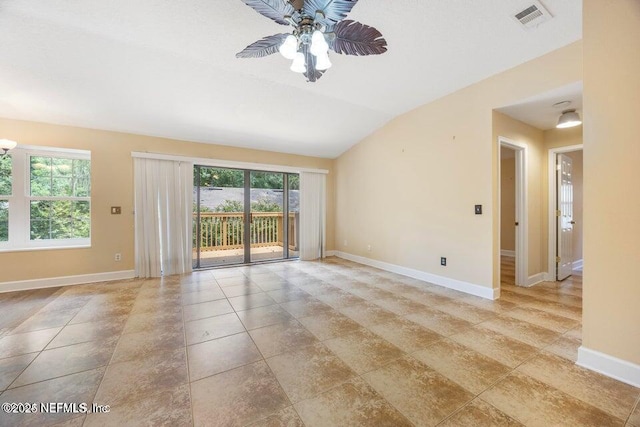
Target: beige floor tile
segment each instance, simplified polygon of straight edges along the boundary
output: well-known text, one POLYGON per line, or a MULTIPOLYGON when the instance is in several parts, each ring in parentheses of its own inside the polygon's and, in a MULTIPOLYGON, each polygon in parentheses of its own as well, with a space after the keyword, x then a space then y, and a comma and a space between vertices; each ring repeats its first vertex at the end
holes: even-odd
POLYGON ((317 337, 321 341, 345 335, 360 329, 361 325, 348 317, 341 314, 334 310, 330 310, 313 316, 300 318, 298 321, 317 337))
POLYGON ((551 425, 566 426, 609 426, 622 425, 623 421, 612 416, 603 411, 524 374, 515 371, 506 378, 490 389, 484 392, 480 397, 503 412, 528 426, 537 426, 546 427, 551 425))
POLYGON ((271 306, 260 307, 238 312, 237 314, 244 326, 248 330, 259 328, 283 322, 293 318, 291 315, 278 305, 269 305, 271 306))
POLYGON ((439 425, 443 427, 521 427, 522 424, 480 399, 476 398, 466 406, 439 425))
POLYGON ((511 368, 458 343, 445 339, 433 344, 424 349, 412 354, 413 357, 419 360, 473 393, 477 395, 510 372, 511 368))
POLYGON ((296 320, 290 320, 286 322, 249 331, 250 335, 265 358, 273 356, 289 351, 313 344, 318 342, 317 338, 296 320))
POLYGON ((358 377, 332 389, 314 398, 297 403, 294 407, 302 420, 307 427, 326 427, 361 426, 394 427, 411 426, 411 423, 372 388, 358 377))
POLYGON ((505 316, 510 317, 534 324, 556 332, 563 333, 577 326, 581 322, 561 316, 560 316, 530 307, 518 307, 504 314, 505 316))
POLYGON ((263 293, 262 289, 256 285, 251 283, 251 284, 223 287, 222 290, 224 294, 227 298, 231 298, 244 295, 248 295, 258 293, 263 293))
POLYGON ((464 302, 448 299, 450 300, 430 307, 441 311, 474 324, 482 322, 492 318, 496 315, 494 312, 480 308, 464 302))
POLYGON ((71 374, 94 369, 108 364, 114 350, 116 344, 115 340, 104 342, 90 342, 68 346, 58 348, 41 352, 16 380, 11 386, 13 388, 71 374))
POLYGON ((404 316, 409 320, 415 322, 440 334, 445 336, 449 336, 460 332, 473 326, 473 323, 435 309, 424 307, 424 310, 404 316))
POLYGON ((391 363, 378 370, 367 373, 363 377, 373 388, 417 426, 432 426, 438 423, 473 399, 474 395, 437 372, 413 358, 407 356, 391 363))
POLYGON ((21 355, 8 358, 0 359, 0 392, 7 388, 35 358, 39 353, 31 353, 29 354, 21 355))
POLYGON ((224 426, 243 425, 260 420, 289 406, 290 402, 282 389, 264 361, 254 363, 191 383, 191 392, 194 422, 195 426, 224 426))
POLYGON ((46 306, 44 309, 30 317, 26 321, 22 322, 19 326, 12 330, 10 333, 15 334, 34 331, 56 327, 64 327, 81 309, 81 307, 73 308, 65 310, 50 310, 46 311, 46 306))
POLYGON ((390 362, 403 356, 404 352, 379 336, 366 329, 361 329, 356 332, 351 334, 325 341, 325 345, 355 371, 360 374, 374 370, 390 362))
MULTIPOLYGON (((85 403, 90 404, 97 401, 93 399, 104 372, 104 367, 93 370, 74 374, 8 390, 2 394, 2 402, 56 402, 85 403)), ((52 425, 70 420, 78 417, 78 414, 68 413, 45 413, 40 410, 36 413, 24 414, 0 414, 0 425, 14 427, 52 425)))
POLYGON ((116 317, 125 316, 129 315, 133 306, 134 298, 132 297, 123 297, 120 299, 113 302, 109 299, 102 299, 97 297, 93 299, 78 312, 71 320, 68 324, 75 324, 87 322, 97 322, 110 319, 116 317))
MULTIPOLYGON (((132 312, 128 319, 123 331, 124 334, 137 333, 143 332, 150 333, 154 333, 158 331, 170 331, 177 332, 183 330, 182 317, 182 310, 174 311, 175 310, 168 311, 160 310, 135 314, 132 312)), ((175 305, 180 308, 179 302, 175 305)))
POLYGON ((252 280, 248 277, 243 275, 239 276, 235 276, 224 278, 218 278, 217 283, 222 287, 228 287, 235 286, 248 285, 252 284, 252 280))
POLYGON ((356 375, 352 370, 321 343, 298 350, 289 352, 267 359, 268 364, 288 396, 292 403, 313 397, 320 393, 340 384, 356 375))
POLYGON ((294 408, 290 406, 254 423, 249 424, 250 427, 304 427, 304 425, 294 408))
POLYGON ((398 315, 390 311, 386 310, 371 302, 366 302, 366 303, 345 307, 340 309, 341 313, 351 318, 363 326, 370 327, 378 324, 387 323, 400 317, 398 315))
POLYGON ((277 302, 280 303, 298 300, 311 298, 310 294, 296 287, 289 289, 280 289, 267 292, 267 294, 277 302))
POLYGON ((582 368, 563 358, 543 352, 516 369, 537 380, 545 383, 621 419, 626 419, 630 413, 640 393, 640 389, 620 382, 592 371, 582 368))
POLYGON ((338 291, 326 292, 321 294, 315 295, 315 298, 330 306, 335 309, 339 309, 343 307, 364 303, 366 300, 342 290, 336 290, 338 291))
POLYGON ((170 329, 165 331, 143 332, 122 335, 119 340, 112 359, 111 363, 117 363, 135 359, 146 358, 156 353, 162 353, 169 352, 177 348, 181 348, 185 346, 184 330, 175 331, 170 329))
POLYGON ((232 313, 234 310, 227 299, 222 299, 218 300, 195 304, 184 306, 184 321, 189 321, 202 319, 204 318, 216 316, 224 314, 232 313))
POLYGON ((193 345, 187 347, 190 379, 194 381, 251 363, 261 360, 262 356, 250 337, 246 332, 193 345))
POLYGON ((538 349, 534 347, 491 330, 481 327, 475 327, 466 330, 458 334, 451 336, 450 339, 498 361, 510 367, 514 368, 530 357, 537 353, 538 349))
POLYGON ((96 396, 96 402, 109 402, 114 405, 120 404, 124 402, 136 400, 146 395, 174 388, 188 382, 186 352, 184 348, 180 348, 167 352, 154 354, 142 359, 135 359, 124 362, 111 364, 108 367, 101 385, 96 396))
POLYGON ((137 400, 123 403, 119 405, 112 405, 108 413, 88 414, 84 426, 88 427, 109 425, 120 426, 146 425, 151 426, 187 426, 192 424, 189 385, 185 385, 146 396, 142 396, 137 400))
POLYGON ((117 338, 123 331, 127 319, 126 315, 96 322, 89 322, 65 326, 56 336, 46 348, 49 349, 86 342, 95 341, 108 341, 117 338))
POLYGON ((0 358, 4 358, 40 351, 45 348, 54 337, 60 332, 62 328, 51 328, 47 329, 19 334, 6 335, 0 338, 0 358))
POLYGON ((493 319, 482 323, 481 326, 533 346, 541 348, 551 343, 559 338, 561 334, 552 330, 535 325, 531 323, 513 318, 506 315, 499 315, 493 319))
POLYGON ((640 397, 639 400, 636 404, 635 410, 633 411, 628 420, 627 425, 629 425, 635 427, 640 427, 640 397))
POLYGON ((197 304, 200 303, 217 300, 224 299, 225 295, 219 287, 215 287, 215 288, 198 291, 183 293, 183 305, 197 304))
POLYGON ((326 304, 314 298, 310 298, 306 299, 281 303, 280 306, 296 318, 299 318, 317 315, 324 312, 333 311, 333 308, 326 304))
POLYGON ((573 338, 566 335, 563 335, 555 341, 543 349, 548 352, 549 352, 564 358, 573 362, 577 361, 578 350, 582 343, 580 339, 573 338))
POLYGON ((235 313, 231 313, 223 315, 197 320, 185 323, 186 338, 189 345, 230 335, 246 331, 244 327, 235 313))
POLYGON ((284 279, 280 278, 276 278, 274 279, 261 281, 256 283, 263 291, 267 292, 282 289, 296 289, 295 285, 291 284, 284 279))
POLYGON ((370 330, 402 350, 408 353, 412 353, 428 346, 445 337, 437 333, 406 319, 398 317, 387 322, 368 327, 370 330))
POLYGON ((236 312, 237 311, 242 311, 254 308, 266 306, 276 304, 276 301, 265 293, 261 292, 262 293, 258 293, 229 298, 228 300, 236 312))
POLYGON ((398 296, 389 297, 371 301, 377 305, 400 316, 405 316, 411 314, 423 312, 426 308, 426 306, 404 297, 398 296))

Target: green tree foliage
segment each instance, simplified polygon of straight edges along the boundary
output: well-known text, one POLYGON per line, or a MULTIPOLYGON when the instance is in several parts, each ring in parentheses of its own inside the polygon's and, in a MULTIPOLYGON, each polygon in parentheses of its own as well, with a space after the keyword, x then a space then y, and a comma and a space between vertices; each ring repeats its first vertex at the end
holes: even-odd
POLYGON ((9 204, 7 199, 2 200, 2 196, 10 196, 12 193, 12 157, 9 155, 0 157, 0 241, 8 241, 8 224, 9 214, 8 210, 9 204))
MULTIPOLYGON (((52 198, 59 197, 76 197, 81 198, 90 196, 90 160, 32 156, 30 160, 30 194, 34 197, 52 198)), ((52 239, 88 238, 90 234, 90 203, 86 201, 80 201, 47 199, 31 201, 30 206, 30 232, 32 240, 52 239)))
MULTIPOLYGON (((244 188, 244 171, 224 168, 199 167, 200 187, 244 188)), ((283 173, 279 173, 256 171, 251 171, 251 187, 257 189, 283 189, 283 173)), ((288 174, 289 184, 291 190, 299 190, 299 174, 288 174)), ((194 174, 194 186, 198 186, 198 173, 194 174)))

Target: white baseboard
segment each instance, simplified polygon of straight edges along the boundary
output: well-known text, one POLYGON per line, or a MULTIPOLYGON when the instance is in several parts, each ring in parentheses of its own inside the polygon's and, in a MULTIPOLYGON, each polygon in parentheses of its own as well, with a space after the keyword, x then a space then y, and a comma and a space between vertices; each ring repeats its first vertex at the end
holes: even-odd
POLYGON ((332 250, 327 250, 329 251, 325 251, 325 257, 336 256, 336 252, 338 251, 332 250))
POLYGON ((0 293, 36 289, 54 287, 74 285, 90 283, 119 280, 130 279, 135 277, 135 270, 128 270, 126 271, 120 271, 99 273, 82 275, 48 278, 28 280, 8 282, 0 282, 0 293))
POLYGON ((515 257, 515 250, 510 250, 502 249, 500 252, 501 256, 508 257, 515 257))
POLYGON ((633 386, 640 387, 640 365, 639 365, 581 346, 578 350, 578 359, 576 364, 587 369, 589 369, 633 386))
POLYGON ((494 289, 471 283, 429 273, 389 263, 355 255, 339 251, 335 251, 335 255, 341 258, 377 268, 434 284, 484 298, 492 300, 498 299, 500 295, 500 289, 494 289))
POLYGON ((583 259, 580 259, 573 262, 572 269, 575 270, 581 271, 583 268, 583 259))
POLYGON ((551 282, 556 281, 556 278, 554 274, 552 273, 547 272, 543 274, 545 275, 544 280, 544 281, 551 282))
POLYGON ((547 274, 546 272, 542 272, 528 277, 527 283, 527 287, 530 287, 542 282, 546 280, 547 274))

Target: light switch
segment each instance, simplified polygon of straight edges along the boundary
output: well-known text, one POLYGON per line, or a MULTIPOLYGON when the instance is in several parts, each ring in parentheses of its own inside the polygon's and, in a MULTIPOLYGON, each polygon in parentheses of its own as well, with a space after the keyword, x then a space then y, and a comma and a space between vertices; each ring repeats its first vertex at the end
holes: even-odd
POLYGON ((111 207, 111 214, 114 215, 120 215, 121 213, 121 207, 117 206, 118 207, 111 207))
POLYGON ((481 215, 482 213, 482 205, 475 205, 475 214, 477 215, 481 215))

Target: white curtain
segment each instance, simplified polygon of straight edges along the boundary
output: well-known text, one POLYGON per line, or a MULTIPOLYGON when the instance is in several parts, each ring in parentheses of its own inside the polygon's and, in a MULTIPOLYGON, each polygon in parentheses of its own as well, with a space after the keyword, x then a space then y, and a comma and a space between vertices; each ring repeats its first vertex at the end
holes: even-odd
POLYGON ((181 162, 140 158, 134 158, 135 202, 135 256, 136 276, 141 277, 158 277, 164 275, 180 274, 192 271, 192 239, 193 165, 187 162, 181 162))
POLYGON ((300 178, 300 258, 303 260, 313 260, 324 257, 325 250, 326 230, 326 175, 319 173, 302 172, 300 178))

